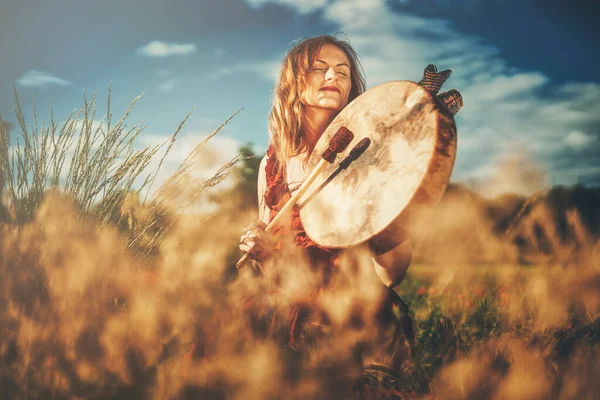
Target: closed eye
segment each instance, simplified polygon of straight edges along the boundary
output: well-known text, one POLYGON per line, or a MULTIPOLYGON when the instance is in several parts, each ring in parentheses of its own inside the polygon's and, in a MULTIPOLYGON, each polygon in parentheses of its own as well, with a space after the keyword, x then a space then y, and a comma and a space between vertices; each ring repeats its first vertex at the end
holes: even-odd
MULTIPOLYGON (((340 75, 346 78, 349 76, 349 70, 348 72, 346 68, 338 68, 340 67, 336 68, 335 69, 336 74, 340 75)), ((331 67, 312 67, 310 70, 311 72, 324 73, 331 67)))

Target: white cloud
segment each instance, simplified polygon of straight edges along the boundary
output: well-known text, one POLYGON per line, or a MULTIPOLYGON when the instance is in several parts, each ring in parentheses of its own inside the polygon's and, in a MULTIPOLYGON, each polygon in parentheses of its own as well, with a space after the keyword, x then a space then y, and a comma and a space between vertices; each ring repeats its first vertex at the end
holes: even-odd
POLYGON ((216 58, 220 58, 224 56, 226 52, 224 49, 218 47, 214 49, 213 50, 213 54, 216 58))
POLYGON ((165 81, 160 84, 157 89, 159 92, 163 92, 164 93, 173 91, 176 87, 176 85, 175 80, 171 79, 166 81, 165 81))
POLYGON ((594 137, 583 132, 578 130, 571 131, 565 138, 564 141, 567 145, 576 150, 582 149, 589 145, 595 141, 595 137, 594 137))
POLYGON ((159 69, 155 71, 155 75, 158 77, 162 79, 170 78, 172 75, 171 71, 167 69, 159 69))
POLYGON ((161 81, 157 87, 157 91, 163 93, 171 92, 176 89, 177 85, 176 79, 172 78, 173 75, 171 71, 167 69, 158 69, 154 71, 154 75, 161 81))
MULTIPOLYGON (((104 131, 102 132, 106 132, 106 124, 104 120, 94 119, 91 122, 91 131, 93 135, 98 129, 100 129, 104 131)), ((84 127, 84 120, 79 119, 74 122, 73 126, 73 130, 78 133, 83 129, 87 129, 85 128, 84 127)))
POLYGON ((212 79, 217 79, 231 75, 242 73, 253 73, 265 80, 269 82, 275 83, 279 72, 279 61, 269 61, 263 62, 249 61, 245 61, 235 65, 221 68, 216 70, 208 76, 212 79))
POLYGON ((47 72, 40 71, 36 70, 29 70, 18 78, 17 83, 22 86, 44 88, 51 85, 66 86, 70 85, 71 82, 53 75, 47 72))
POLYGON ((197 48, 195 44, 181 44, 158 41, 152 41, 146 45, 141 47, 136 50, 137 53, 143 56, 152 57, 163 57, 187 55, 192 54, 197 52, 197 48))
POLYGON ((327 0, 246 0, 246 3, 255 8, 261 7, 268 3, 281 5, 293 8, 302 14, 307 14, 322 9, 327 4, 327 0))
POLYGON ((477 189, 480 193, 491 198, 501 195, 508 192, 523 195, 529 195, 549 187, 550 181, 544 167, 532 160, 532 156, 525 151, 513 146, 512 151, 508 153, 504 153, 493 159, 490 164, 478 171, 479 181, 477 189))
POLYGON ((475 76, 480 82, 473 82, 479 84, 473 84, 464 91, 463 95, 490 102, 493 101, 504 101, 507 97, 525 95, 548 83, 548 78, 540 73, 532 72, 534 73, 524 73, 506 74, 502 73, 497 75, 486 73, 482 76, 475 76))
MULTIPOLYGON (((241 145, 238 141, 230 137, 217 135, 209 140, 204 148, 194 160, 193 166, 188 171, 192 178, 206 180, 213 176, 217 171, 220 168, 236 156, 241 145)), ((209 132, 201 132, 189 131, 178 137, 171 150, 165 159, 157 176, 151 191, 153 193, 175 173, 177 169, 190 153, 208 136, 209 132)), ((169 139, 170 135, 162 134, 143 134, 138 140, 138 146, 143 147, 157 145, 169 139)), ((148 167, 147 172, 153 172, 157 170, 161 158, 163 157, 165 148, 154 157, 148 167)))

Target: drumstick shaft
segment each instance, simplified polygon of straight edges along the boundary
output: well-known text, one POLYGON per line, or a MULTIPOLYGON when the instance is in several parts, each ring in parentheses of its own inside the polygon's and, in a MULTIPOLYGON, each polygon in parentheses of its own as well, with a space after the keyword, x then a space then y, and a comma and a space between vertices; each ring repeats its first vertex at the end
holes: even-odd
MULTIPOLYGON (((278 213, 270 222, 265 229, 267 232, 285 215, 289 212, 292 207, 296 204, 299 199, 306 191, 327 163, 333 163, 337 155, 345 150, 354 137, 353 133, 345 127, 341 126, 330 140, 328 147, 322 155, 322 157, 314 169, 304 181, 299 189, 288 201, 278 213)), ((243 267, 249 258, 248 252, 235 264, 237 268, 243 267)))
MULTIPOLYGON (((310 174, 303 182, 297 192, 292 195, 291 197, 282 208, 269 223, 265 229, 266 232, 270 231, 291 209, 298 201, 301 196, 305 193, 323 169, 328 163, 325 159, 321 159, 317 165, 310 174)), ((236 264, 237 269, 243 267, 249 259, 248 253, 245 253, 236 264)))
POLYGON ((291 197, 282 208, 275 216, 271 221, 265 230, 268 231, 277 223, 282 219, 284 215, 290 211, 292 207, 296 204, 299 199, 308 189, 313 182, 323 169, 328 163, 325 159, 321 159, 317 165, 313 170, 309 176, 304 180, 300 188, 291 197))

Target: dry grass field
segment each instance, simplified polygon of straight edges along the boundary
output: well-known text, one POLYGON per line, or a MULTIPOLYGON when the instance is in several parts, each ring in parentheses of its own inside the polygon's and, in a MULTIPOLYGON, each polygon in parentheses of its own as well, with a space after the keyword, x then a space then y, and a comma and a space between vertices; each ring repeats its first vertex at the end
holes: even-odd
MULTIPOLYGON (((315 399, 344 399, 360 372, 355 357, 357 345, 368 350, 379 345, 371 320, 383 287, 371 279, 367 254, 355 253, 344 272, 346 280, 334 281, 331 289, 314 304, 329 322, 320 339, 311 344, 309 353, 302 358, 266 337, 242 307, 248 300, 262 295, 266 307, 282 314, 314 288, 320 274, 308 268, 297 253, 282 258, 263 279, 248 269, 236 271, 237 243, 242 228, 255 217, 232 194, 217 196, 222 212, 208 217, 182 218, 176 211, 183 195, 177 179, 170 180, 167 198, 178 202, 144 202, 131 193, 133 178, 145 170, 126 166, 138 160, 140 168, 149 154, 133 150, 122 124, 95 134, 83 126, 62 140, 59 132, 69 132, 69 125, 45 127, 31 134, 20 154, 4 139, 1 149, 4 217, 0 225, 0 397, 8 399, 315 399), (103 144, 112 136, 126 156, 108 162, 103 144), (83 164, 61 171, 61 154, 73 154, 83 164), (71 140, 75 148, 60 147, 71 140)), ((600 390, 600 251, 596 211, 579 207, 553 208, 552 202, 510 198, 490 204, 466 192, 452 189, 437 210, 435 230, 430 228, 417 249, 406 279, 396 290, 408 304, 415 324, 415 350, 406 358, 402 392, 406 399, 593 399, 600 390)), ((234 167, 234 161, 210 181, 187 193, 202 197, 234 167)))

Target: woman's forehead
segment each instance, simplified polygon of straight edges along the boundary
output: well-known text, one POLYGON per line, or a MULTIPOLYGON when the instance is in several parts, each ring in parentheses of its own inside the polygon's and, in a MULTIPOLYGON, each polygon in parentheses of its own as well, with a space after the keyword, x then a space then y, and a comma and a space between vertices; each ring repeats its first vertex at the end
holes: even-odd
POLYGON ((314 62, 323 61, 329 64, 337 65, 338 64, 345 64, 349 66, 350 62, 345 52, 340 48, 332 44, 327 43, 322 46, 317 55, 314 62))

